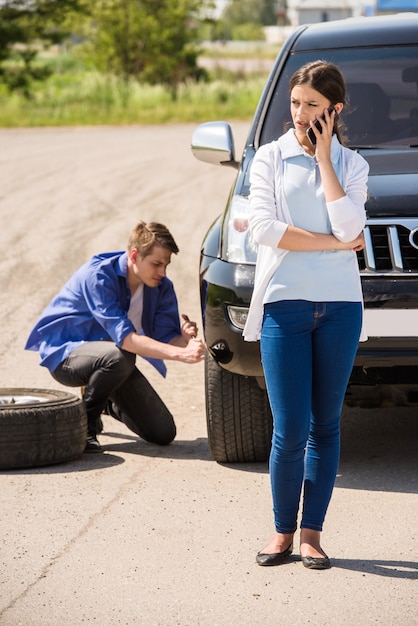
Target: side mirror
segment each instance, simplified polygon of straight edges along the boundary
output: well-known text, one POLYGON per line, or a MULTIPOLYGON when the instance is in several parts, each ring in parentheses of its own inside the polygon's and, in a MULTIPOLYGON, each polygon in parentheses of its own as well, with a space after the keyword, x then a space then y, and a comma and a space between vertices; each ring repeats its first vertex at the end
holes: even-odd
POLYGON ((204 123, 196 127, 193 133, 192 138, 191 149, 194 156, 199 160, 213 164, 233 167, 239 169, 239 163, 235 159, 235 153, 233 133, 229 124, 223 121, 216 121, 204 123))

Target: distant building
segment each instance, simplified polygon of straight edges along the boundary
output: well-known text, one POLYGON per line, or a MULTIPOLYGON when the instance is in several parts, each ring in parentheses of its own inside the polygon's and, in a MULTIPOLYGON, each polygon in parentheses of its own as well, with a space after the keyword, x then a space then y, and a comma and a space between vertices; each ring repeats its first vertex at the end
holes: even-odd
MULTIPOLYGON (((274 45, 282 43, 296 27, 305 24, 329 21, 361 16, 370 16, 376 14, 376 3, 379 0, 278 0, 276 5, 277 25, 264 28, 266 42, 274 45)), ((407 2, 418 1, 418 0, 404 0, 407 2)))
MULTIPOLYGON (((373 0, 368 1, 358 0, 287 0, 287 2, 278 2, 278 9, 281 14, 283 8, 283 4, 287 4, 287 15, 289 23, 295 27, 302 24, 323 22, 342 19, 350 17, 360 16, 365 14, 364 10, 366 5, 375 5, 373 0)), ((278 15, 278 23, 281 23, 280 15, 278 15)))

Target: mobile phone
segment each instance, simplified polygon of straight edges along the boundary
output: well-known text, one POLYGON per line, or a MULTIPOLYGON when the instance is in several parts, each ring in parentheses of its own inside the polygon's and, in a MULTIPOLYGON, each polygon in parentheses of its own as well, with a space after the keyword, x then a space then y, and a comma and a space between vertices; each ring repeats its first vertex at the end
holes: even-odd
MULTIPOLYGON (((316 145, 316 137, 312 128, 310 126, 306 132, 306 134, 308 138, 313 145, 316 145)), ((319 131, 322 135, 322 127, 319 120, 314 121, 314 125, 319 131)), ((328 113, 330 114, 335 110, 333 105, 328 106, 328 113)), ((320 119, 324 120, 326 115, 322 115, 320 119)))

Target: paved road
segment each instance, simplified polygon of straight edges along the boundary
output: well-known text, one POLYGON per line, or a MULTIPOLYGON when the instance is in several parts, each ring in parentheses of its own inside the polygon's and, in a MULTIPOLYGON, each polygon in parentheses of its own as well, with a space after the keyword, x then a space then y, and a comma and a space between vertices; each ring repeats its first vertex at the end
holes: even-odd
MULTIPOLYGON (((297 553, 291 563, 277 568, 259 568, 253 560, 273 531, 267 465, 225 465, 215 464, 208 453, 204 409, 203 365, 170 364, 167 381, 144 369, 176 416, 179 438, 166 449, 139 442, 121 423, 105 418, 104 455, 84 455, 71 463, 45 468, 0 473, 0 625, 5 626, 78 626, 83 624, 167 626, 384 625, 411 626, 418 624, 416 581, 418 577, 416 536, 418 512, 416 489, 416 415, 385 409, 355 414, 346 424, 340 470, 324 533, 324 546, 333 559, 333 569, 321 573, 303 569, 297 553)), ((1 302, 0 370, 2 386, 57 388, 54 382, 38 363, 37 356, 22 350, 28 332, 44 305, 76 267, 94 252, 123 247, 129 230, 138 219, 157 219, 170 225, 181 250, 169 269, 175 281, 182 311, 199 318, 197 269, 200 243, 208 226, 223 206, 235 172, 194 161, 189 149, 192 126, 115 128, 0 130, 1 302)), ((248 126, 236 123, 237 145, 242 145, 248 126)))

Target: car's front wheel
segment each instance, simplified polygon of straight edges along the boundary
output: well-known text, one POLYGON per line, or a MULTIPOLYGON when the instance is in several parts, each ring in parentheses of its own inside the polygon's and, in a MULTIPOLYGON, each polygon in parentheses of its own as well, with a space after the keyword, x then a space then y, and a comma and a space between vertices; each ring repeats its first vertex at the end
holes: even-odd
POLYGON ((205 364, 206 410, 209 446, 212 455, 216 461, 231 463, 262 462, 268 459, 271 445, 272 423, 272 418, 266 392, 261 389, 254 378, 234 374, 220 367, 211 356, 207 354, 205 364))

